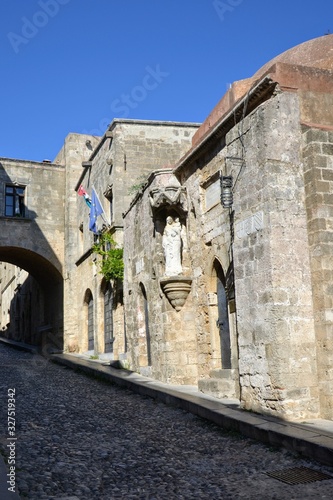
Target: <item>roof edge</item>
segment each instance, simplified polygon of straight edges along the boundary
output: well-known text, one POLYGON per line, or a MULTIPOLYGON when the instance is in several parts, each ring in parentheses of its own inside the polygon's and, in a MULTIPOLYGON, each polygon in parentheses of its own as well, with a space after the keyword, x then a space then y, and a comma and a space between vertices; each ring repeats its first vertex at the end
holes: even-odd
POLYGON ((217 137, 221 136, 224 131, 230 130, 233 126, 237 124, 240 119, 248 114, 273 93, 276 87, 276 82, 268 75, 267 75, 250 88, 248 92, 244 95, 224 114, 215 123, 202 137, 200 141, 185 154, 179 161, 174 170, 176 176, 191 160, 196 158, 205 148, 215 136, 217 137), (254 102, 250 108, 248 105, 252 99, 254 102), (247 104, 247 111, 244 115, 244 109, 247 104))

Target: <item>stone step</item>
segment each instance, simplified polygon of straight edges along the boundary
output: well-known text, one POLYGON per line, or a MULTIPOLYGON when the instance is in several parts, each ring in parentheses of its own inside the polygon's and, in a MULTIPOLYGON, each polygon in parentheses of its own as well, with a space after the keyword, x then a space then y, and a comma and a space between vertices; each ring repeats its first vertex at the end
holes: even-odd
POLYGON ((198 380, 198 389, 202 392, 209 395, 219 398, 235 398, 239 399, 240 395, 238 378, 237 376, 236 380, 231 376, 236 374, 229 373, 237 370, 212 370, 211 375, 209 378, 198 380))
POLYGON ((211 378, 224 379, 228 379, 236 381, 238 381, 239 377, 239 371, 235 369, 214 369, 210 371, 209 375, 211 378))

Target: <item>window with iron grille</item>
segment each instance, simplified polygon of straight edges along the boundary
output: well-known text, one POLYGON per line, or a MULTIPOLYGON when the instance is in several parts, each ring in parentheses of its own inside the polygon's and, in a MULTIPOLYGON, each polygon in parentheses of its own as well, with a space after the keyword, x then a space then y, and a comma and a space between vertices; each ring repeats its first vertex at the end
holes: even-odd
POLYGON ((25 206, 24 202, 25 188, 21 186, 10 185, 6 185, 5 196, 5 216, 10 217, 25 217, 25 206))

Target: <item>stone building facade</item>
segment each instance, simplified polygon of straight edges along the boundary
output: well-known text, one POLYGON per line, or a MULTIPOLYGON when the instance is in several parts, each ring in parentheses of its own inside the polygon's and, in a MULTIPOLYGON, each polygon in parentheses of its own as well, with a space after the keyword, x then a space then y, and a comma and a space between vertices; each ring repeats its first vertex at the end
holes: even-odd
POLYGON ((92 251, 92 246, 100 238, 89 229, 89 210, 82 195, 77 196, 81 185, 90 196, 94 189, 105 213, 98 217, 98 230, 110 234, 118 247, 123 247, 123 213, 128 206, 135 190, 139 189, 141 184, 151 171, 178 159, 188 150, 193 135, 199 125, 171 122, 162 122, 114 119, 102 138, 96 138, 71 135, 66 141, 63 149, 55 160, 71 168, 68 193, 73 200, 71 214, 67 206, 67 216, 72 220, 66 227, 66 273, 67 279, 65 283, 65 350, 72 352, 87 352, 92 355, 117 359, 126 359, 126 345, 123 303, 123 284, 117 280, 107 281, 100 272, 99 261, 101 257, 92 251), (79 153, 76 157, 77 161, 74 165, 72 152, 78 140, 91 150, 90 155, 81 162, 79 153))
POLYGON ((49 161, 39 162, 1 158, 0 163, 0 260, 6 264, 1 267, 1 297, 0 301, 2 310, 1 329, 4 335, 16 339, 44 345, 48 343, 47 337, 53 336, 62 350, 63 328, 63 266, 65 251, 64 238, 65 216, 64 208, 65 196, 65 173, 64 168, 49 161), (10 321, 7 317, 10 311, 10 321), (24 270, 31 276, 25 275, 24 270))
POLYGON ((333 36, 324 36, 291 49, 266 65, 252 78, 235 83, 193 137, 192 147, 170 172, 156 173, 125 215, 125 308, 130 361, 134 368, 166 382, 196 383, 203 392, 225 398, 240 398, 243 408, 287 418, 332 418, 333 393, 332 378, 332 265, 333 116, 331 111, 333 96, 333 36), (180 275, 165 277, 166 256, 162 247, 163 233, 169 216, 179 219, 182 227, 183 267, 180 275), (173 298, 184 296, 187 282, 191 284, 190 291, 182 307, 177 310, 169 299, 167 291, 173 292, 173 298), (178 186, 181 196, 172 199, 168 186, 178 186), (136 219, 142 220, 141 228, 136 227, 136 219))
POLYGON ((62 148, 54 161, 36 162, 1 158, 0 169, 0 220, 3 230, 0 235, 0 257, 5 264, 1 269, 1 306, 4 313, 1 317, 1 329, 4 336, 21 341, 41 345, 45 353, 54 350, 70 352, 87 352, 91 355, 118 358, 121 354, 126 358, 122 283, 108 283, 99 272, 99 257, 92 252, 92 246, 99 238, 88 229, 90 209, 78 193, 80 185, 84 187, 89 196, 94 188, 104 210, 104 216, 98 218, 99 230, 110 233, 119 247, 123 245, 123 213, 133 195, 150 172, 180 158, 190 147, 192 137, 199 125, 174 122, 123 120, 115 119, 102 138, 89 135, 72 133, 67 136, 62 148), (24 286, 28 289, 17 288, 17 276, 23 277, 21 267, 31 274, 24 286), (31 294, 31 287, 36 290, 36 299, 22 299, 31 294), (13 312, 8 316, 18 303, 23 304, 13 312), (32 320, 26 321, 27 309, 32 320))
MULTIPOLYGON (((57 251, 63 252, 57 271, 63 286, 63 346, 64 351, 126 360, 128 368, 167 383, 193 385, 203 392, 222 398, 239 399, 243 408, 288 419, 320 418, 333 419, 333 286, 333 114, 333 34, 294 47, 268 63, 251 78, 235 82, 200 127, 196 124, 126 120, 114 120, 102 138, 70 133, 50 169, 61 176, 59 187, 65 207, 60 218, 62 243, 55 243, 57 251), (88 228, 90 210, 80 193, 82 188, 91 196, 94 189, 105 212, 97 220, 102 234, 110 234, 118 247, 124 247, 125 281, 107 281, 99 271, 100 258, 91 249, 101 235, 94 235, 88 228)), ((0 254, 5 262, 19 263, 9 257, 12 243, 0 244, 0 254)), ((4 311, 8 310, 8 288, 2 287, 4 311)), ((26 260, 28 271, 36 272, 37 266, 26 260)), ((1 285, 10 281, 7 270, 1 285)), ((12 218, 4 222, 14 227, 12 218)))
POLYGON ((124 257, 125 265, 124 292, 127 344, 130 365, 132 369, 167 383, 196 385, 198 378, 198 367, 196 329, 193 297, 191 293, 187 298, 186 303, 182 304, 182 296, 174 307, 166 297, 166 291, 170 291, 169 299, 176 288, 183 289, 183 296, 187 295, 192 281, 186 226, 187 200, 179 183, 170 169, 162 169, 152 174, 142 192, 137 195, 124 217, 124 257), (172 280, 168 275, 165 263, 163 243, 165 238, 168 217, 179 218, 179 233, 182 243, 182 271, 172 280), (170 285, 168 290, 162 287, 170 285), (176 311, 181 307, 181 312, 176 311))

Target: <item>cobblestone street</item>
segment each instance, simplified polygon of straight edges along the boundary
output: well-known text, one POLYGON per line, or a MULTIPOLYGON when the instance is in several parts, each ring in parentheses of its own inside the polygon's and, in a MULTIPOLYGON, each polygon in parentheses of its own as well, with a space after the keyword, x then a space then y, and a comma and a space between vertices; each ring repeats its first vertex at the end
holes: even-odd
POLYGON ((15 389, 16 449, 16 482, 20 496, 34 500, 74 497, 80 500, 152 499, 311 499, 332 498, 333 479, 318 481, 307 484, 289 485, 268 476, 266 472, 304 466, 333 475, 333 469, 296 456, 284 450, 271 449, 255 441, 225 432, 220 428, 193 415, 86 376, 47 361, 39 356, 0 345, 1 428, 1 449, 6 464, 8 459, 6 445, 8 436, 7 421, 7 407, 8 389, 15 389))

